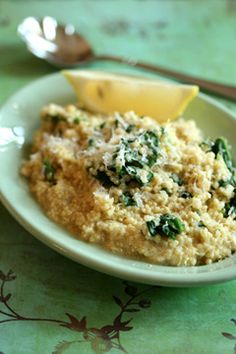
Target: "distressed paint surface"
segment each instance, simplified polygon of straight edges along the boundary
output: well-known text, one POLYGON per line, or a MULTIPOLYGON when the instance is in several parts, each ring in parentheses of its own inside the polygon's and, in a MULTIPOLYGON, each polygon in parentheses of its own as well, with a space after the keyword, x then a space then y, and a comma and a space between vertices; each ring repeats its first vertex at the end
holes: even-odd
MULTIPOLYGON (((71 354, 84 353, 120 353, 125 351, 129 353, 172 354, 219 354, 226 353, 233 354, 236 341, 236 325, 231 319, 236 317, 236 281, 218 285, 192 289, 176 289, 144 286, 139 284, 125 285, 121 280, 107 276, 81 266, 59 255, 37 241, 12 219, 4 207, 0 205, 0 287, 5 281, 0 300, 0 350, 3 354, 59 353, 71 354), (121 320, 115 320, 124 304, 137 294, 135 304, 129 308, 137 311, 123 313, 121 320), (5 282, 6 275, 11 268, 14 273, 10 280, 5 282), (110 340, 118 344, 117 333, 119 333, 120 346, 111 346, 110 340), (54 323, 44 319, 55 319, 54 323), (82 319, 86 315, 86 324, 82 319)), ((103 1, 4 1, 0 0, 0 105, 18 89, 31 81, 56 70, 46 63, 31 56, 16 34, 17 24, 25 17, 31 15, 39 16, 51 15, 64 22, 72 22, 81 33, 85 35, 98 53, 110 53, 128 56, 133 59, 141 59, 193 74, 236 85, 236 44, 236 2, 232 0, 184 1, 103 1)), ((124 72, 145 73, 138 70, 116 64, 96 62, 89 67, 124 72)), ((220 100, 236 112, 236 104, 222 99, 220 100)))

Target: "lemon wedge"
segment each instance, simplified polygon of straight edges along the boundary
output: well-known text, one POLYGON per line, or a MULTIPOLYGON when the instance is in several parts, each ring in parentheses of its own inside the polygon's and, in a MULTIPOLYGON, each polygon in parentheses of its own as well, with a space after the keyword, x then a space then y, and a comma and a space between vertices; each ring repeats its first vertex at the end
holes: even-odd
POLYGON ((181 115, 189 103, 197 94, 199 90, 197 86, 185 85, 166 82, 165 81, 139 78, 95 71, 77 70, 61 71, 74 89, 80 103, 87 109, 100 113, 112 113, 116 111, 123 113, 133 110, 140 116, 148 116, 152 117, 161 123, 174 119, 181 115))

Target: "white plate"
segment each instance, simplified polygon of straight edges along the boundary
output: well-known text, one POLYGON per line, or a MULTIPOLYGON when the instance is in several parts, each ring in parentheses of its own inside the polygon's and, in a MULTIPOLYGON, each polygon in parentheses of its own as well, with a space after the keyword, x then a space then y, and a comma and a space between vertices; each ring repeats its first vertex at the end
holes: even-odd
MULTIPOLYGON (((169 286, 195 286, 220 282, 236 278, 236 255, 225 260, 211 265, 195 267, 173 267, 153 265, 139 261, 127 259, 110 253, 96 246, 76 239, 66 231, 47 218, 29 192, 26 181, 20 176, 19 171, 25 152, 25 145, 31 142, 32 135, 39 125, 39 112, 42 106, 50 102, 61 104, 70 103, 76 100, 74 93, 61 74, 57 73, 43 78, 32 83, 15 94, 2 108, 0 112, 0 194, 2 202, 14 217, 18 220, 21 225, 41 241, 58 252, 82 264, 108 274, 126 279, 145 283, 169 286)), ((236 120, 232 113, 221 105, 204 95, 200 95, 191 104, 185 114, 186 119, 191 118, 195 119, 206 135, 214 137, 225 136, 233 147, 233 155, 236 156, 236 148, 233 144, 236 131, 236 120)))

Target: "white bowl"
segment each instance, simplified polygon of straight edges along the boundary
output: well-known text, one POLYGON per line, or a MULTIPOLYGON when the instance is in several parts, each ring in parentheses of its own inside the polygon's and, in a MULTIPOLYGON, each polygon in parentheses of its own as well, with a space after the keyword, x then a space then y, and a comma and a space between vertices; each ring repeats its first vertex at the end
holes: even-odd
MULTIPOLYGON (((140 261, 125 258, 112 254, 97 246, 89 244, 75 238, 65 230, 47 218, 35 200, 29 192, 27 182, 19 175, 19 170, 25 155, 25 146, 31 142, 33 133, 39 125, 39 112, 42 106, 50 102, 64 104, 76 101, 73 91, 61 74, 57 73, 42 78, 25 87, 13 96, 2 108, 0 112, 0 196, 3 203, 13 216, 26 229, 41 241, 60 253, 82 264, 108 274, 129 280, 145 283, 169 286, 196 286, 220 282, 236 278, 236 255, 211 265, 191 267, 174 267, 153 265, 140 261)), ((225 136, 232 146, 233 155, 236 156, 236 148, 233 144, 236 130, 236 120, 232 113, 221 105, 201 93, 190 105, 184 115, 186 119, 194 119, 207 136, 225 136)))

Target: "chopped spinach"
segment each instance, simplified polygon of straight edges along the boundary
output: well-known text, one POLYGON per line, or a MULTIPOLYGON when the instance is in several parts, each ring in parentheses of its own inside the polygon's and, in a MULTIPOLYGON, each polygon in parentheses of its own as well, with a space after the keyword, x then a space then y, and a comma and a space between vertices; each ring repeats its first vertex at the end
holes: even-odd
POLYGON ((148 183, 153 179, 154 175, 150 170, 147 174, 146 179, 147 177, 147 183, 148 183))
POLYGON ((199 145, 202 149, 203 150, 206 152, 210 152, 212 149, 213 144, 214 146, 214 141, 210 139, 205 139, 207 140, 203 140, 199 145))
POLYGON ((153 179, 154 175, 151 171, 144 171, 146 172, 145 174, 146 176, 144 177, 139 174, 141 173, 137 173, 135 176, 135 180, 141 185, 145 185, 145 184, 150 182, 153 179))
POLYGON ((161 132, 161 136, 164 136, 166 133, 166 129, 163 127, 160 128, 161 132))
POLYGON ((233 163, 231 153, 230 153, 228 145, 225 139, 221 138, 217 138, 214 143, 211 149, 214 153, 216 157, 219 155, 221 155, 229 171, 233 172, 233 163))
POLYGON ((172 180, 180 186, 184 185, 183 184, 183 181, 178 174, 174 173, 172 173, 170 177, 172 180))
MULTIPOLYGON (((153 179, 154 175, 151 169, 153 165, 157 162, 159 151, 159 136, 153 131, 145 131, 141 132, 137 132, 134 136, 121 138, 119 145, 115 149, 109 161, 109 164, 104 164, 104 171, 98 173, 95 177, 104 182, 106 186, 113 185, 118 185, 122 183, 128 185, 131 183, 137 183, 142 186, 148 183, 153 179), (111 183, 107 183, 109 179, 111 183)), ((89 140, 88 143, 88 147, 92 146, 93 142, 89 140)))
POLYGON ((157 134, 152 131, 147 131, 143 133, 142 133, 141 137, 143 134, 144 139, 150 147, 154 148, 158 147, 159 143, 159 140, 157 134))
POLYGON ((126 182, 133 180, 143 185, 151 181, 153 177, 153 173, 150 169, 157 161, 159 145, 159 141, 158 137, 155 133, 150 131, 146 131, 138 135, 137 137, 128 139, 126 138, 121 139, 121 143, 113 155, 113 165, 108 168, 111 170, 115 170, 119 177, 119 178, 126 177, 126 182), (121 156, 123 163, 121 166, 120 162, 121 156), (140 149, 144 149, 144 152, 140 153, 140 149), (137 142, 134 148, 132 144, 137 142))
POLYGON ((161 191, 165 191, 168 195, 169 197, 172 193, 167 189, 169 188, 164 187, 161 189, 161 191))
POLYGON ((227 180, 222 180, 222 179, 218 181, 219 185, 219 187, 223 187, 224 189, 227 185, 231 185, 235 187, 236 187, 236 180, 234 176, 232 174, 231 177, 227 180))
POLYGON ((75 119, 74 117, 73 123, 78 125, 80 123, 80 119, 81 118, 77 117, 75 119))
POLYGON ((226 166, 230 172, 231 174, 230 178, 227 180, 218 180, 219 186, 224 188, 228 185, 232 185, 234 188, 234 197, 231 198, 229 202, 225 204, 225 206, 223 210, 223 214, 225 218, 233 214, 236 214, 236 179, 234 175, 235 169, 233 165, 233 162, 231 154, 227 143, 226 140, 222 138, 217 138, 219 139, 216 139, 214 144, 212 148, 212 150, 217 158, 219 155, 222 156, 226 166))
POLYGON ((155 220, 151 220, 146 222, 147 226, 149 232, 152 237, 156 236, 159 232, 159 226, 158 222, 155 221, 155 220))
POLYGON ((193 196, 190 192, 186 191, 182 192, 181 192, 179 196, 182 198, 187 199, 189 199, 193 197, 193 196))
MULTIPOLYGON (((235 214, 236 215, 236 187, 234 190, 234 195, 230 200, 229 202, 225 204, 225 206, 223 210, 223 216, 226 218, 233 214, 235 214)), ((234 220, 236 217, 236 216, 235 216, 234 220)))
POLYGON ((232 158, 229 147, 227 142, 224 138, 220 137, 222 138, 218 138, 214 141, 210 139, 208 139, 204 141, 200 144, 200 146, 203 150, 207 152, 212 151, 215 155, 216 158, 221 155, 227 167, 230 172, 233 172, 234 168, 232 158))
POLYGON ((105 127, 106 123, 107 122, 104 122, 100 124, 100 128, 101 130, 105 127))
POLYGON ((136 206, 137 204, 135 200, 133 198, 129 192, 124 192, 126 193, 123 193, 122 197, 122 201, 125 206, 136 206))
POLYGON ((115 119, 114 124, 115 124, 115 128, 118 128, 119 124, 119 120, 117 119, 115 119))
POLYGON ((66 118, 63 116, 59 114, 53 115, 48 115, 50 114, 46 115, 45 120, 48 120, 55 124, 56 124, 63 121, 66 122, 66 118))
POLYGON ((224 189, 227 185, 231 184, 230 180, 222 180, 222 179, 218 181, 219 185, 219 187, 223 187, 224 189))
POLYGON ((49 159, 45 159, 43 162, 43 171, 45 179, 50 182, 54 182, 55 180, 55 169, 52 165, 49 159))
POLYGON ((110 179, 110 178, 106 173, 105 171, 97 171, 97 173, 95 177, 99 180, 104 187, 109 188, 113 186, 114 184, 110 179))
POLYGON ((160 216, 159 221, 158 219, 156 220, 154 219, 147 222, 146 222, 148 230, 151 236, 155 236, 159 234, 161 236, 165 236, 174 239, 176 238, 176 236, 185 230, 185 226, 183 222, 177 217, 173 215, 169 214, 165 214, 160 216))
POLYGON ((198 223, 198 227, 205 228, 206 227, 204 223, 200 220, 198 223))
POLYGON ((125 129, 127 133, 129 133, 134 129, 135 125, 131 124, 130 124, 125 128, 127 129, 125 129))
POLYGON ((88 141, 88 147, 93 147, 94 145, 94 139, 90 138, 88 141))
POLYGON ((147 159, 147 164, 150 168, 151 167, 156 163, 158 154, 159 143, 159 139, 157 135, 153 132, 152 131, 148 131, 143 135, 146 144, 149 148, 151 152, 148 156, 147 159))

